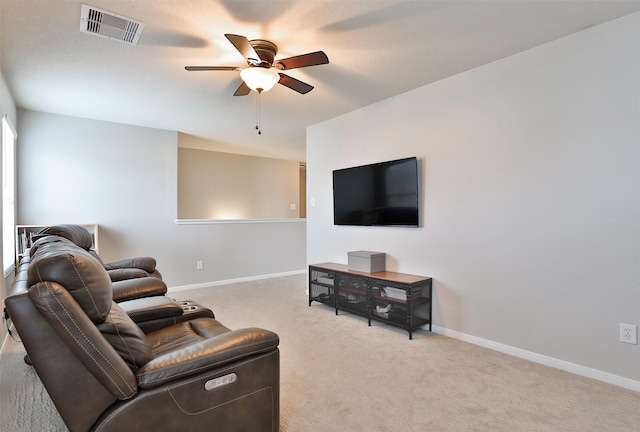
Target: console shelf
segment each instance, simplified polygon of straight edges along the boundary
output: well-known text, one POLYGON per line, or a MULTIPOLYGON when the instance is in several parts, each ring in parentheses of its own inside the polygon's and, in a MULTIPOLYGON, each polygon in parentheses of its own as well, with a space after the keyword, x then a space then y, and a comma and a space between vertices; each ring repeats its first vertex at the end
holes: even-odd
POLYGON ((418 276, 386 271, 373 273, 367 273, 350 270, 346 265, 331 263, 309 265, 309 306, 315 301, 335 308, 336 316, 340 310, 360 315, 368 319, 369 327, 372 319, 407 329, 410 340, 414 330, 425 325, 431 330, 432 297, 432 279, 428 277, 418 276))

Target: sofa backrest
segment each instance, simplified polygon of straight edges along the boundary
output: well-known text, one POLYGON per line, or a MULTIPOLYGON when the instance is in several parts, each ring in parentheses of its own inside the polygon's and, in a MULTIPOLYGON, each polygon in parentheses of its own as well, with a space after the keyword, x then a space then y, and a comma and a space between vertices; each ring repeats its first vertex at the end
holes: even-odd
POLYGON ((93 238, 87 229, 79 225, 67 224, 61 224, 44 228, 36 234, 35 239, 45 236, 49 236, 51 235, 63 237, 71 241, 79 247, 86 250, 90 250, 93 245, 93 238))
MULTIPOLYGON (((126 399, 138 393, 134 372, 153 358, 143 332, 120 307, 113 302, 112 283, 107 271, 89 252, 58 236, 46 236, 36 241, 29 257, 26 282, 28 296, 37 310, 68 348, 107 390, 118 399, 126 399)), ((21 328, 16 328, 22 336, 21 328)))
POLYGON ((28 271, 28 285, 32 286, 40 282, 54 282, 60 284, 66 289, 95 324, 99 324, 105 320, 111 307, 112 297, 111 279, 102 265, 85 250, 59 237, 49 236, 35 242, 30 253, 31 262, 28 271))

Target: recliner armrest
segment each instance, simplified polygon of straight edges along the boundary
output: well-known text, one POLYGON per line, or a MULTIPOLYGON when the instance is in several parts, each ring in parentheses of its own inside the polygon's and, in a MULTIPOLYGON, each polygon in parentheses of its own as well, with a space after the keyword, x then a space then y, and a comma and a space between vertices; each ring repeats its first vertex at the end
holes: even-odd
POLYGON ((133 300, 123 301, 118 304, 135 323, 139 323, 162 318, 170 318, 182 315, 184 311, 178 302, 166 296, 153 296, 133 300))
POLYGON ((125 268, 123 269, 117 269, 107 270, 111 279, 111 282, 118 282, 122 280, 153 276, 141 269, 125 268))
POLYGON ((167 285, 161 280, 154 277, 145 277, 141 278, 138 278, 112 282, 113 296, 113 300, 118 303, 123 301, 136 299, 153 296, 161 296, 167 293, 167 285))
POLYGON ((106 270, 113 282, 122 281, 122 280, 148 277, 151 275, 144 270, 135 268, 125 268, 121 269, 116 269, 106 270))
POLYGON ((278 335, 270 331, 258 328, 247 328, 231 331, 206 339, 198 343, 160 355, 149 362, 137 371, 136 375, 139 387, 146 389, 153 388, 176 379, 199 374, 207 370, 215 369, 241 359, 277 349, 279 342, 278 335))
POLYGON ((155 272, 156 267, 156 262, 155 258, 149 257, 137 257, 135 258, 131 258, 109 263, 104 264, 105 269, 110 270, 116 269, 131 268, 141 269, 149 273, 155 272))

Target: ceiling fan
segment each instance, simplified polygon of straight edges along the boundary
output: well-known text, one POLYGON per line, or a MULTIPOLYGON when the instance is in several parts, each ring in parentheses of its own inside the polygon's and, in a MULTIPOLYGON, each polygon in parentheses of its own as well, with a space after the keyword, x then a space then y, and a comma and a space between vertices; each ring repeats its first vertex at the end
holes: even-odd
POLYGON ((315 87, 285 74, 280 71, 330 63, 323 50, 273 61, 278 49, 274 43, 261 39, 249 40, 243 36, 231 34, 224 34, 227 38, 247 61, 248 67, 244 68, 231 66, 186 66, 185 69, 189 71, 240 71, 240 75, 243 81, 234 94, 234 96, 245 96, 253 89, 259 93, 270 90, 277 83, 303 94, 310 92, 315 87))

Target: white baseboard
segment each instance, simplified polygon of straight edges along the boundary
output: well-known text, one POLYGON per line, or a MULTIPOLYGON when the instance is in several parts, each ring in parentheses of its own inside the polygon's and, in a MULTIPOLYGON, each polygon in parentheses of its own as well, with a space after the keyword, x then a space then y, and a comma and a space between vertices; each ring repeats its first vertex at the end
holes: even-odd
POLYGON ((231 284, 235 283, 253 281, 295 275, 302 274, 306 274, 307 270, 305 267, 305 269, 286 272, 277 273, 253 276, 234 279, 223 280, 210 282, 187 285, 172 287, 167 288, 168 292, 176 292, 201 288, 231 284))
MULTIPOLYGON (((432 324, 431 330, 432 332, 510 355, 544 365, 631 390, 640 392, 640 381, 630 379, 606 372, 569 362, 482 338, 470 335, 432 324)), ((201 288, 280 277, 307 273, 307 269, 293 271, 262 275, 181 286, 167 288, 169 292, 175 292, 201 288)))
POLYGON ((432 325, 432 332, 456 339, 527 360, 544 365, 614 385, 635 391, 640 392, 640 381, 634 380, 580 365, 511 346, 448 329, 440 326, 432 325))

